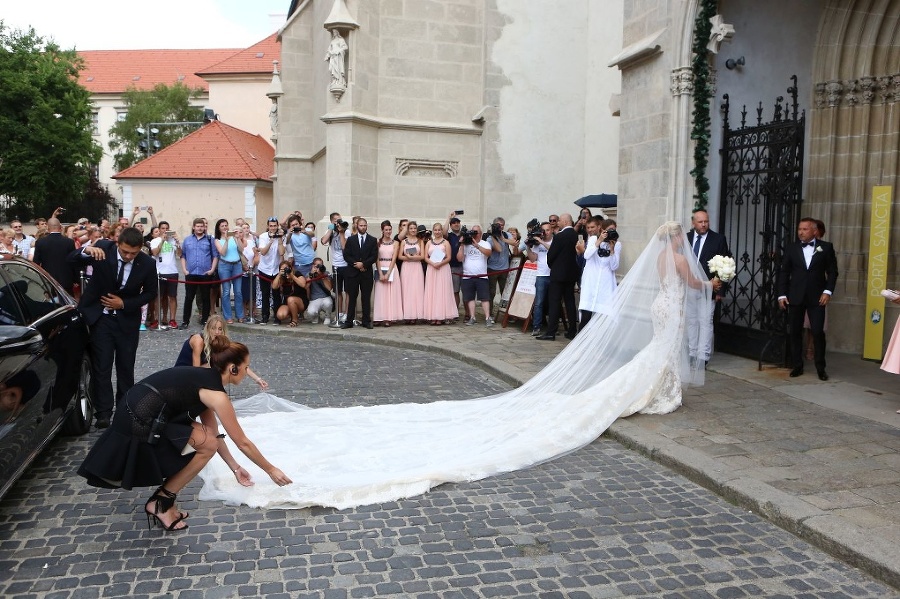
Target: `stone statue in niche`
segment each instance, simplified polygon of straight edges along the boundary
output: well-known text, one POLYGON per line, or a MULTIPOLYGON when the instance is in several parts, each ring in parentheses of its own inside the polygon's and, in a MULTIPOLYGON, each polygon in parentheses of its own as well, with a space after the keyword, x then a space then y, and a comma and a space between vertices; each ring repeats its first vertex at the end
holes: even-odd
POLYGON ((331 77, 330 91, 341 91, 345 90, 347 86, 345 60, 346 53, 348 49, 348 45, 337 29, 332 30, 332 38, 329 45, 325 59, 328 64, 331 77))
POLYGON ((273 98, 272 100, 272 104, 269 115, 270 125, 271 132, 276 136, 278 132, 278 108, 277 99, 273 98))

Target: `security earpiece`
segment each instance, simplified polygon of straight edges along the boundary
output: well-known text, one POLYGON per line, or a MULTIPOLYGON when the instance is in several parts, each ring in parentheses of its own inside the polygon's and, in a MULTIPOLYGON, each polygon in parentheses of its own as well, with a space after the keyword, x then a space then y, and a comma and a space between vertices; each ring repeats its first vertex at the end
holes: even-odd
POLYGON ((236 366, 232 366, 231 369, 231 373, 234 375, 238 374, 238 367, 236 366))

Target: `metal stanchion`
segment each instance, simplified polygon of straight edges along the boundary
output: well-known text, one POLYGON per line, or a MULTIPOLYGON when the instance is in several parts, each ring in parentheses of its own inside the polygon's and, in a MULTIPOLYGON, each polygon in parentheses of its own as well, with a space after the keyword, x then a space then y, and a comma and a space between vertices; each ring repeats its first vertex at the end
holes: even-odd
POLYGON ((250 296, 249 309, 249 313, 247 317, 247 324, 255 324, 256 322, 253 315, 256 307, 257 292, 255 275, 256 271, 256 267, 249 269, 249 290, 250 296))
POLYGON ((340 328, 341 325, 340 320, 340 316, 342 305, 342 296, 339 271, 336 266, 332 265, 333 276, 335 283, 335 291, 336 295, 334 304, 335 308, 333 316, 329 325, 329 328, 340 328))
POLYGON ((157 328, 152 330, 163 331, 168 330, 168 326, 163 324, 162 315, 162 303, 160 289, 161 291, 161 278, 159 274, 157 274, 157 294, 156 298, 157 306, 157 312, 156 316, 157 328))

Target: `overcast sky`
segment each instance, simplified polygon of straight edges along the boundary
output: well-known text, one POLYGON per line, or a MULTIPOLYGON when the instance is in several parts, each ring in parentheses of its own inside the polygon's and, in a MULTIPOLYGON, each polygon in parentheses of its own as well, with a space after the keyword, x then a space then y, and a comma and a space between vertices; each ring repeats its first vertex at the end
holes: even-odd
POLYGON ((290 0, 156 0, 146 1, 120 0, 3 0, 0 18, 8 29, 24 29, 31 25, 45 39, 53 38, 63 49, 75 48, 81 50, 196 48, 241 48, 249 46, 273 33, 284 23, 290 0))

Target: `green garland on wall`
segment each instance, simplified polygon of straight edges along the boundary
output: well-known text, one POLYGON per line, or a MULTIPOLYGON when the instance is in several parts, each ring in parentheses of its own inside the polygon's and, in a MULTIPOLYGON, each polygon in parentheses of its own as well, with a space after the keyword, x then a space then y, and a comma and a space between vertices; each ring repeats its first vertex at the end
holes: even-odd
POLYGON ((697 14, 695 19, 692 51, 693 103, 691 138, 694 142, 694 167, 690 173, 695 181, 694 209, 706 209, 709 198, 710 185, 706 174, 710 152, 710 101, 712 93, 710 79, 710 71, 707 46, 712 28, 711 18, 715 16, 717 9, 717 0, 700 0, 697 14))

